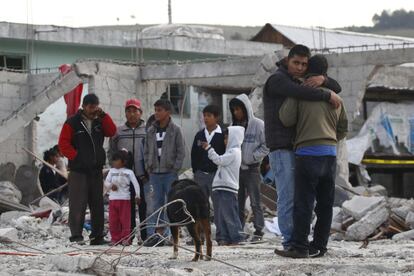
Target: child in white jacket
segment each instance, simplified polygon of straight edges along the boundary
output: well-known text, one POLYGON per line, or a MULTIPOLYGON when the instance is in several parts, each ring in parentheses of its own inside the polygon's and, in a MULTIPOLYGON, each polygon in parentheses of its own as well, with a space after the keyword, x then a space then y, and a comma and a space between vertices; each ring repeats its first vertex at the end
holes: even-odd
POLYGON ((244 128, 239 126, 232 126, 228 128, 228 136, 224 132, 225 137, 226 151, 223 155, 218 155, 210 145, 205 142, 202 145, 204 149, 208 151, 209 159, 219 167, 214 178, 212 186, 212 196, 214 211, 214 219, 216 227, 216 240, 219 245, 236 245, 243 240, 242 229, 241 223, 239 218, 238 201, 237 197, 239 186, 239 174, 241 162, 241 147, 244 137, 244 128))
POLYGON ((131 239, 127 238, 131 233, 131 209, 130 186, 130 182, 132 182, 136 195, 137 204, 139 204, 140 198, 140 186, 132 170, 125 168, 128 158, 128 153, 125 151, 119 151, 114 154, 112 158, 112 166, 105 180, 105 188, 110 189, 109 196, 109 228, 111 236, 111 244, 114 245, 122 243, 122 245, 131 245, 131 239))

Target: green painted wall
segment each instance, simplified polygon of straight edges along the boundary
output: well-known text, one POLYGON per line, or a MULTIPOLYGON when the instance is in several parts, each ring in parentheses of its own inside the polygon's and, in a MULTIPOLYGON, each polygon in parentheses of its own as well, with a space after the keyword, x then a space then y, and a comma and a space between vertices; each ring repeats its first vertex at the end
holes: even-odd
MULTIPOLYGON (((31 53, 30 69, 56 67, 65 63, 74 63, 77 59, 91 58, 110 59, 128 61, 135 61, 136 52, 136 48, 121 48, 96 46, 82 45, 74 45, 58 43, 42 42, 36 41, 32 44, 31 42, 28 43, 24 40, 0 39, 0 54, 17 55, 26 55, 26 53, 31 53)), ((161 50, 145 49, 143 51, 144 61, 169 60, 186 60, 222 57, 218 55, 161 50)))

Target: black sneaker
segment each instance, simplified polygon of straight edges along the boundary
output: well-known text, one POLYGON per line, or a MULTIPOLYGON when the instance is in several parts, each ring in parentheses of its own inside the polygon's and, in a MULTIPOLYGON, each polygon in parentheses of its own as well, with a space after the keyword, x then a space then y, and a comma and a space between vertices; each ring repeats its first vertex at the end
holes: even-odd
POLYGON ((255 243, 262 242, 263 237, 262 236, 258 236, 254 235, 251 239, 250 241, 251 243, 255 243))
POLYGON ((309 252, 306 250, 299 250, 294 248, 290 248, 287 250, 283 250, 275 249, 275 254, 276 254, 283 257, 296 258, 308 258, 309 256, 309 252))
POLYGON ((93 238, 90 240, 90 244, 91 246, 102 245, 109 245, 110 243, 111 242, 107 241, 103 238, 93 238))
POLYGON ((311 246, 309 249, 309 257, 312 258, 316 258, 323 257, 327 251, 326 249, 318 249, 314 247, 311 246))
POLYGON ((260 231, 255 231, 253 234, 252 238, 251 238, 250 242, 254 243, 257 242, 261 242, 263 238, 264 233, 260 231))
POLYGON ((161 238, 157 236, 154 236, 145 241, 143 245, 146 247, 155 247, 153 246, 159 247, 164 245, 164 241, 161 238))
POLYGON ((77 243, 79 245, 85 245, 84 238, 81 236, 74 236, 69 238, 70 242, 77 243))

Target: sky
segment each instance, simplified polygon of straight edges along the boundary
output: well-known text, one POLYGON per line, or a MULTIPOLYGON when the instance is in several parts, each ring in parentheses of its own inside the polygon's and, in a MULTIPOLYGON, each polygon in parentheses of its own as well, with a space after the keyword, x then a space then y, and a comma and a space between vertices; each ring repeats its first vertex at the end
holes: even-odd
MULTIPOLYGON (((372 16, 385 10, 394 10, 403 8, 407 10, 414 10, 414 0, 408 0, 313 0, 223 0, 172 0, 172 23, 187 23, 250 26, 262 26, 267 23, 309 27, 314 26, 321 26, 329 28, 341 27, 354 25, 359 26, 372 26, 372 16)), ((168 0, 58 0, 1 0, 0 21, 36 24, 44 24, 63 25, 72 27, 106 25, 157 24, 163 24, 168 23, 168 0)))

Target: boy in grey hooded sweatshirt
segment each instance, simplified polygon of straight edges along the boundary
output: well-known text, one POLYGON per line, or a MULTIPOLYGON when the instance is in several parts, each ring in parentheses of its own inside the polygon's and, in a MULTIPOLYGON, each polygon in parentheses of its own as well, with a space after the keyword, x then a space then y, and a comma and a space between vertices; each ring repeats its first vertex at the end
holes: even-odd
POLYGON ((261 205, 261 199, 260 186, 261 182, 260 169, 260 165, 264 157, 269 154, 269 150, 266 146, 264 127, 264 122, 260 119, 254 116, 253 109, 250 100, 246 94, 241 94, 230 101, 229 105, 232 116, 232 126, 241 126, 245 128, 244 140, 241 148, 242 152, 242 161, 240 169, 240 177, 238 197, 239 211, 240 220, 243 228, 245 223, 245 205, 247 194, 250 198, 251 206, 253 213, 253 222, 255 230, 251 241, 260 241, 263 235, 264 221, 263 211, 261 205))
POLYGON ((212 196, 214 211, 214 219, 216 227, 216 240, 219 245, 235 245, 243 240, 242 230, 239 214, 237 197, 239 186, 239 171, 242 159, 241 154, 241 147, 244 137, 244 128, 239 126, 232 126, 228 128, 228 135, 225 135, 226 152, 222 155, 218 155, 208 143, 204 142, 202 145, 204 149, 208 151, 208 156, 210 160, 218 166, 216 174, 213 181, 212 190, 212 196))

